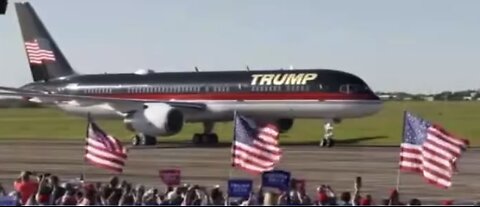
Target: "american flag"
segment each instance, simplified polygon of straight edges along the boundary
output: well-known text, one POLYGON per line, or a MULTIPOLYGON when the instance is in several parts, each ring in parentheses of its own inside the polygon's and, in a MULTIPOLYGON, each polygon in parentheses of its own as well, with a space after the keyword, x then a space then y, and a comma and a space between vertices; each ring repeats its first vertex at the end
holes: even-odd
POLYGON ((232 147, 232 167, 238 167, 248 172, 256 174, 268 171, 273 170, 275 165, 279 162, 282 155, 282 151, 279 146, 279 132, 278 127, 273 124, 265 123, 267 124, 261 124, 247 117, 235 113, 234 124, 234 137, 232 147))
POLYGON ((40 43, 37 39, 34 40, 29 42, 25 42, 25 46, 27 53, 28 58, 30 63, 38 64, 42 64, 42 60, 47 60, 54 61, 56 60, 54 55, 52 51, 47 48, 47 44, 40 43))
POLYGON ((89 116, 89 122, 87 128, 87 133, 85 151, 85 155, 84 157, 87 162, 97 167, 113 171, 119 173, 123 172, 123 168, 127 159, 127 149, 122 145, 120 141, 104 132, 96 123, 92 121, 89 116))
POLYGON ((466 148, 468 144, 468 140, 463 140, 452 135, 441 127, 433 124, 408 112, 405 112, 404 118, 403 141, 401 145, 400 160, 399 164, 402 171, 411 171, 419 173, 423 175, 427 182, 441 188, 446 188, 450 187, 452 183, 451 179, 456 169, 455 162, 460 158, 461 154, 466 148))

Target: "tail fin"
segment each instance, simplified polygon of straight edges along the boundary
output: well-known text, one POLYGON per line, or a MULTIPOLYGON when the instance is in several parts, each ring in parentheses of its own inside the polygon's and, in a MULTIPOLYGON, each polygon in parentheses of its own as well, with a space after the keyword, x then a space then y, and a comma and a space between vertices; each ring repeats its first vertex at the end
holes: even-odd
POLYGON ((26 2, 27 3, 15 3, 15 6, 19 22, 30 67, 34 82, 35 81, 47 81, 51 79, 73 75, 77 73, 72 68, 65 57, 62 53, 34 10, 30 3, 26 2))

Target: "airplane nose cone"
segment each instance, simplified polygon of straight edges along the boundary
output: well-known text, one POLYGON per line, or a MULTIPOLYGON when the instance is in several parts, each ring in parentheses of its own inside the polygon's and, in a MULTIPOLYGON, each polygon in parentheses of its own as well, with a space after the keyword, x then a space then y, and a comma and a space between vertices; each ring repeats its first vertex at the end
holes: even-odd
POLYGON ((378 100, 378 102, 375 107, 376 107, 376 112, 374 113, 376 113, 383 109, 383 105, 384 105, 382 100, 378 100))
POLYGON ((376 98, 374 100, 378 103, 374 104, 376 109, 375 112, 376 113, 383 109, 383 105, 384 105, 383 101, 379 96, 374 93, 373 92, 373 96, 376 98))
POLYGON ((367 101, 367 103, 364 103, 362 107, 362 115, 359 117, 370 116, 375 115, 383 109, 383 102, 380 100, 369 100, 371 101, 367 101))

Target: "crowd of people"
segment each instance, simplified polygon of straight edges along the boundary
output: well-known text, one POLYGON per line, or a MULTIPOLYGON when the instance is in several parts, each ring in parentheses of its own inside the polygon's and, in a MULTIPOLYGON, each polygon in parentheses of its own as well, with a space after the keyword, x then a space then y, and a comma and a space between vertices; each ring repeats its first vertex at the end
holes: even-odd
MULTIPOLYGON (((167 187, 163 190, 132 184, 115 176, 105 183, 98 182, 94 183, 82 182, 81 178, 76 182, 62 182, 58 176, 45 173, 40 174, 24 171, 13 183, 13 190, 7 193, 0 183, 0 195, 14 198, 17 205, 76 205, 80 206, 91 205, 239 205, 243 206, 252 205, 371 205, 419 205, 423 203, 418 199, 414 198, 405 203, 401 202, 398 191, 392 190, 388 198, 382 199, 376 204, 370 194, 361 195, 361 185, 355 182, 354 187, 354 192, 342 192, 338 194, 328 185, 319 186, 313 196, 307 194, 303 188, 292 186, 289 191, 280 192, 268 191, 260 187, 252 191, 248 198, 229 199, 218 185, 207 188, 202 186, 185 184, 180 186, 167 187)), ((444 201, 444 205, 454 204, 452 201, 444 201)))

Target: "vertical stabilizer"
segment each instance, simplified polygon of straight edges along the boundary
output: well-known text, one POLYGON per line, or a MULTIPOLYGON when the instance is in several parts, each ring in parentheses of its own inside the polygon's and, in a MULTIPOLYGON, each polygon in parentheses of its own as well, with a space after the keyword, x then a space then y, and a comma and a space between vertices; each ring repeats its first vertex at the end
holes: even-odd
POLYGON ((51 79, 68 76, 76 74, 59 48, 37 15, 30 3, 26 2, 27 3, 15 3, 16 10, 24 42, 24 46, 26 51, 28 60, 34 81, 47 81, 51 79))

